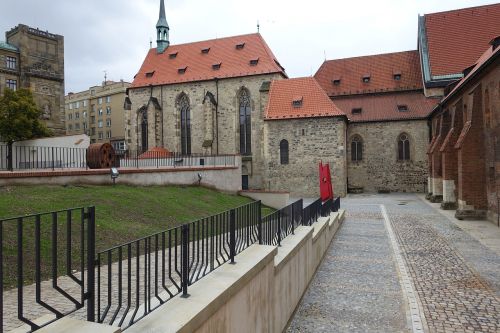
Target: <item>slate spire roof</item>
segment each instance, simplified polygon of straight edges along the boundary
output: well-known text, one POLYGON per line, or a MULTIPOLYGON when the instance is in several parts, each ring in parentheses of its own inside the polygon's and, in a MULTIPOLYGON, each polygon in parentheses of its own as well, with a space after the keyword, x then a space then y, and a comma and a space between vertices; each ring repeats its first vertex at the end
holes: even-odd
POLYGON ((256 75, 269 74, 278 74, 283 77, 287 77, 285 70, 280 64, 260 34, 250 34, 202 41, 175 45, 171 45, 162 53, 157 53, 157 49, 150 49, 139 71, 136 75, 132 84, 132 88, 200 81, 256 75))
POLYGON ((166 18, 165 9, 164 0, 161 0, 160 2, 159 19, 156 26, 157 28, 160 27, 169 27, 166 18))

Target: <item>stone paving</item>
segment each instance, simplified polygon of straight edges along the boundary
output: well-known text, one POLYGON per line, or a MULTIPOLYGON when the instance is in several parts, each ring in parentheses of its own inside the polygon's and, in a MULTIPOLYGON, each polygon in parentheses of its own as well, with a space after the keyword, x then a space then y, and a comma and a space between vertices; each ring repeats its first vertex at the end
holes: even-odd
POLYGON ((342 201, 342 205, 348 212, 347 217, 303 299, 288 329, 290 332, 412 332, 411 320, 402 321, 402 317, 408 317, 409 308, 401 293, 400 280, 395 286, 394 279, 398 280, 398 271, 394 269, 393 256, 385 252, 384 262, 379 261, 388 241, 373 229, 380 216, 380 204, 385 207, 414 290, 419 302, 425 332, 500 332, 500 255, 482 244, 443 215, 413 194, 391 194, 387 195, 362 195, 352 196, 342 201), (388 327, 386 319, 392 312, 394 319, 388 327), (343 258, 349 252, 350 265, 346 265, 343 258), (393 292, 391 300, 385 300, 387 292, 393 292), (365 236, 372 232, 375 242, 365 236), (366 249, 364 253, 359 251, 359 246, 366 249), (399 308, 395 307, 396 302, 400 304, 399 308))

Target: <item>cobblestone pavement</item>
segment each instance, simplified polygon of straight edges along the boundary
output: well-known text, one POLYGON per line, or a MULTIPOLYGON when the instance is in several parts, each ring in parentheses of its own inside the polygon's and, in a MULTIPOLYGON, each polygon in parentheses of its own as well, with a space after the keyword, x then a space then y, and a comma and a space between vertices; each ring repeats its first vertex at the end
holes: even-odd
MULTIPOLYGON (((387 285, 396 278, 397 272, 372 259, 385 242, 377 234, 373 237, 380 242, 376 246, 364 235, 372 229, 381 205, 385 206, 414 289, 418 297, 425 332, 500 332, 500 256, 482 244, 416 196, 409 194, 392 194, 387 195, 362 195, 352 196, 342 201, 342 205, 348 212, 348 216, 326 255, 324 260, 302 301, 289 328, 288 332, 310 332, 314 331, 337 332, 373 332, 408 331, 403 326, 381 327, 383 321, 376 314, 397 311, 391 302, 371 303, 367 301, 362 304, 362 317, 356 316, 359 312, 359 300, 366 296, 356 295, 357 288, 372 287, 378 281, 377 270, 384 273, 381 277, 387 285), (372 248, 363 255, 370 265, 355 267, 360 261, 353 258, 350 266, 346 266, 341 259, 341 253, 349 252, 355 254, 355 250, 362 241, 372 248), (348 242, 344 240, 350 229, 359 231, 348 242), (314 290, 323 285, 324 292, 314 290), (372 325, 363 330, 363 324, 372 325), (367 207, 374 211, 370 214, 367 207)), ((375 293, 380 299, 389 289, 370 289, 365 294, 375 293)), ((399 307, 400 313, 394 313, 396 318, 401 318, 409 307, 404 304, 399 307)), ((400 302, 406 303, 400 294, 396 292, 392 296, 400 302)), ((411 327, 409 322, 405 327, 411 327)))
POLYGON ((289 327, 287 332, 406 332, 407 323, 402 292, 399 283, 396 267, 393 261, 389 239, 385 230, 383 217, 378 206, 364 206, 353 209, 343 204, 347 211, 347 216, 328 251, 289 327))

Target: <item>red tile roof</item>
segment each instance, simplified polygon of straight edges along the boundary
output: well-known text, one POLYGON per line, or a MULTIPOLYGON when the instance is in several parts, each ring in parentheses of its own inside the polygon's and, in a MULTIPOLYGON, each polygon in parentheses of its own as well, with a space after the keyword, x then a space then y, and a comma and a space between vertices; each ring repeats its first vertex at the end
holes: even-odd
POLYGON ((339 97, 334 99, 334 103, 347 115, 350 121, 355 122, 398 120, 423 119, 428 116, 439 99, 426 98, 422 92, 413 91, 415 92, 400 92, 360 96, 339 97), (398 105, 407 105, 408 111, 402 112, 398 110, 398 105), (360 114, 352 114, 352 109, 361 108, 362 110, 360 114))
POLYGON ((169 46, 163 54, 157 54, 156 49, 150 49, 141 67, 132 84, 132 88, 154 85, 159 85, 208 80, 219 78, 225 78, 274 73, 279 73, 286 77, 286 73, 260 34, 251 34, 169 46), (249 61, 258 59, 257 64, 252 65, 249 61), (221 64, 219 70, 212 67, 217 64, 221 64), (244 45, 237 49, 236 45, 244 45), (183 75, 181 69, 185 69, 183 75))
POLYGON ((265 113, 265 119, 271 120, 276 119, 305 118, 316 117, 343 116, 345 115, 330 99, 315 79, 311 77, 298 78, 283 80, 273 80, 270 87, 268 104, 265 113), (301 105, 294 106, 294 100, 299 104, 301 100, 301 105))
POLYGON ((428 50, 431 70, 431 74, 435 76, 461 73, 463 69, 470 67, 488 46, 489 41, 500 34, 500 4, 489 5, 429 14, 424 15, 428 50))
POLYGON ((486 63, 495 56, 498 56, 500 53, 500 46, 494 50, 492 45, 480 56, 475 65, 465 77, 461 79, 451 91, 450 93, 446 95, 442 102, 443 103, 451 98, 471 77, 475 76, 486 63))
POLYGON ((401 52, 357 57, 325 61, 314 76, 329 96, 347 95, 380 92, 423 89, 419 55, 417 50, 401 52), (363 77, 367 75, 370 76, 370 83, 363 83, 363 77), (394 75, 401 74, 400 80, 395 80, 394 75), (332 82, 340 79, 340 83, 337 85, 332 82))

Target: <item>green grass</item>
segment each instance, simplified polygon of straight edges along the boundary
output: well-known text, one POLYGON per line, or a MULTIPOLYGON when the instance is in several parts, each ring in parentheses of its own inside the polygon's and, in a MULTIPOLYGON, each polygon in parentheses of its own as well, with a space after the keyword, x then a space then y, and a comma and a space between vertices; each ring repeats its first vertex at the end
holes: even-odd
MULTIPOLYGON (((252 199, 222 193, 201 187, 162 186, 144 187, 137 187, 121 185, 111 186, 101 186, 83 185, 81 186, 18 186, 0 187, 0 219, 78 207, 96 206, 96 247, 98 251, 164 230, 189 221, 216 214, 253 201, 252 199)), ((14 237, 7 236, 16 232, 15 223, 4 225, 4 268, 15 264, 17 243, 14 237)), ((46 223, 42 220, 42 233, 41 250, 43 262, 50 263, 50 219, 46 223)), ((26 246, 34 243, 34 225, 25 227, 23 241, 26 246)), ((15 270, 7 272, 3 282, 10 287, 15 281, 15 270)), ((32 266, 34 249, 31 245, 24 256, 28 266, 32 266)), ((60 221, 58 234, 62 234, 57 244, 64 241, 65 221, 60 221)), ((263 207, 262 217, 273 211, 269 208, 263 207)), ((43 276, 49 274, 50 265, 46 263, 43 276)), ((78 261, 78 253, 73 253, 73 257, 78 261)), ((61 252, 59 256, 63 259, 65 254, 61 252)), ((31 278, 27 277, 26 282, 31 282, 31 278)))

